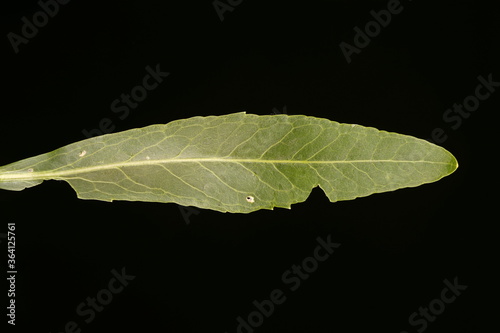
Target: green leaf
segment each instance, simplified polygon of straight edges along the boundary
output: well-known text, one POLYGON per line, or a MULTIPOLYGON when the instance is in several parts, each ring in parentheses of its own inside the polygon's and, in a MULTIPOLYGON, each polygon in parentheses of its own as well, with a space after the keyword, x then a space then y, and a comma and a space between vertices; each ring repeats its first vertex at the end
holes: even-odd
POLYGON ((343 124, 324 119, 300 115, 277 115, 259 116, 242 113, 219 116, 197 117, 91 138, 65 146, 54 151, 0 167, 0 189, 20 190, 40 184, 44 180, 54 179, 67 181, 77 193, 79 198, 108 201, 121 200, 155 202, 169 202, 226 212, 246 213, 276 207, 290 208, 291 204, 305 201, 314 187, 320 186, 332 202, 360 197, 436 181, 454 172, 459 165, 454 156, 444 149, 421 139, 357 125, 343 124))

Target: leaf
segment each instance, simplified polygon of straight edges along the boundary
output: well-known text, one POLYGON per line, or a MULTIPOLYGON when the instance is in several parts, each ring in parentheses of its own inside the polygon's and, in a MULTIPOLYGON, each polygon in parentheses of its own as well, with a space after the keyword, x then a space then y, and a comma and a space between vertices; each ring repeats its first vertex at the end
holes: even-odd
POLYGON ((44 180, 54 179, 67 181, 77 193, 79 198, 108 201, 119 200, 157 202, 169 202, 226 212, 246 213, 276 207, 290 208, 291 204, 305 201, 314 187, 320 186, 331 202, 347 200, 406 187, 412 187, 435 181, 454 172, 459 165, 454 156, 444 149, 421 139, 357 125, 343 124, 324 119, 300 115, 280 115, 258 116, 242 112, 221 116, 197 117, 91 138, 65 146, 54 151, 0 167, 0 189, 19 191, 39 184, 44 180))

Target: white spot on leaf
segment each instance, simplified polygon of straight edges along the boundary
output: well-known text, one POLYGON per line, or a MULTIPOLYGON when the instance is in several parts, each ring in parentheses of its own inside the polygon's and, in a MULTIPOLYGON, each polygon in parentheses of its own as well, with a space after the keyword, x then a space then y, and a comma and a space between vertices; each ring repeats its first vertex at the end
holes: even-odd
POLYGON ((253 196, 247 196, 246 199, 246 201, 250 203, 254 203, 255 200, 253 196))
POLYGON ((85 156, 87 152, 84 150, 79 154, 79 157, 81 157, 85 156))
POLYGON ((33 168, 29 168, 28 170, 27 168, 27 172, 31 173, 35 170, 33 168))

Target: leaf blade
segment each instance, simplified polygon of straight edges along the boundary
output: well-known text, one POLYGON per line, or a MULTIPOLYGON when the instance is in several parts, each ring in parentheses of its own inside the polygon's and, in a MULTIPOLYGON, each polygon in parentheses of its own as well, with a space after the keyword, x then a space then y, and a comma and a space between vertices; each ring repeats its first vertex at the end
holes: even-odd
POLYGON ((305 201, 314 187, 320 186, 332 202, 350 199, 436 181, 453 172, 459 166, 455 158, 443 148, 413 137, 357 125, 343 124, 320 118, 282 115, 262 116, 237 113, 223 116, 197 117, 175 121, 165 125, 155 125, 89 139, 68 145, 50 152, 11 164, 0 168, 0 188, 18 190, 37 185, 47 179, 65 180, 73 187, 79 198, 109 201, 118 200, 169 202, 221 211, 248 213, 259 209, 290 208, 291 204, 305 201))

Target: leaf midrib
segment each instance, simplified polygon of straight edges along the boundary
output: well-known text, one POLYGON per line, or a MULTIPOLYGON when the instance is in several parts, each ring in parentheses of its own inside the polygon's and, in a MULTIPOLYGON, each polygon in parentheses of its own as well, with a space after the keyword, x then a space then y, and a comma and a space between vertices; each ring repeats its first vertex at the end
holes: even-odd
POLYGON ((177 159, 150 160, 132 161, 100 165, 89 167, 83 167, 60 171, 35 171, 30 172, 26 171, 21 172, 15 171, 8 172, 4 174, 0 174, 0 181, 12 181, 35 180, 56 178, 97 171, 127 167, 177 163, 188 163, 219 162, 240 163, 285 164, 345 164, 368 163, 423 163, 445 165, 450 165, 453 163, 445 162, 440 162, 421 160, 416 161, 406 160, 390 160, 386 159, 378 160, 337 160, 333 161, 329 160, 274 160, 252 159, 215 158, 189 158, 177 159))

